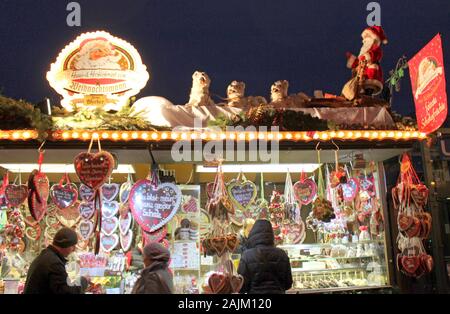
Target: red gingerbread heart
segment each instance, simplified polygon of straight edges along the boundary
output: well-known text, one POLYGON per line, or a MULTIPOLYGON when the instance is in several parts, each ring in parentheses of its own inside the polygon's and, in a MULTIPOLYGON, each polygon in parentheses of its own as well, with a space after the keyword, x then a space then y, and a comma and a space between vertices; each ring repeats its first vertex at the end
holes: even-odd
POLYGON ((81 182, 83 183, 92 189, 97 190, 103 184, 108 180, 114 168, 115 164, 113 156, 109 153, 105 151, 100 151, 102 152, 94 153, 82 152, 76 156, 74 162, 75 170, 81 182))
POLYGON ((35 192, 38 197, 38 201, 42 203, 47 203, 48 198, 50 192, 49 181, 47 177, 44 173, 40 172, 38 172, 34 174, 33 179, 33 184, 35 192))
POLYGON ((305 179, 295 183, 293 187, 294 189, 294 193, 295 197, 300 204, 306 205, 310 204, 316 196, 317 194, 317 184, 311 179, 305 179))
POLYGON ((36 192, 32 190, 30 190, 28 196, 28 204, 30 212, 33 218, 38 222, 40 222, 46 213, 47 207, 47 202, 41 202, 36 192))
POLYGON ((404 270, 408 273, 412 275, 416 273, 417 270, 420 265, 420 258, 417 256, 403 256, 401 260, 401 264, 402 264, 404 270))
POLYGON ((222 291, 226 285, 227 283, 227 276, 223 274, 219 273, 214 273, 209 277, 208 281, 208 285, 211 290, 214 294, 216 294, 222 291))
POLYGON ((50 195, 53 202, 58 208, 62 209, 67 208, 71 206, 75 203, 78 198, 78 193, 76 185, 72 183, 63 185, 59 184, 55 184, 51 187, 50 191, 50 195))
POLYGON ((21 205, 26 199, 28 194, 28 189, 26 185, 20 185, 11 184, 7 185, 4 192, 7 202, 10 207, 17 207, 21 205))

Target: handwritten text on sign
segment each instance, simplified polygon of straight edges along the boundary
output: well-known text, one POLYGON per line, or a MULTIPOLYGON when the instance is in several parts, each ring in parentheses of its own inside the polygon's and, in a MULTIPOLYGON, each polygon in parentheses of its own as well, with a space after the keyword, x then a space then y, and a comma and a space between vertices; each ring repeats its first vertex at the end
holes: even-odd
POLYGON ((146 232, 152 232, 158 229, 170 221, 180 207, 181 197, 181 192, 176 185, 169 183, 160 184, 157 188, 154 188, 149 180, 139 180, 133 187, 130 193, 129 201, 132 212, 135 219, 146 232))
POLYGON ((257 191, 256 192, 256 187, 254 183, 249 181, 244 181, 242 182, 232 182, 228 184, 228 191, 233 202, 241 208, 241 210, 245 209, 249 205, 255 200, 257 191))
POLYGON ((419 130, 426 133, 431 133, 438 129, 445 121, 447 117, 447 103, 446 86, 444 69, 442 45, 439 33, 420 51, 408 62, 412 88, 416 110, 416 114, 419 130))

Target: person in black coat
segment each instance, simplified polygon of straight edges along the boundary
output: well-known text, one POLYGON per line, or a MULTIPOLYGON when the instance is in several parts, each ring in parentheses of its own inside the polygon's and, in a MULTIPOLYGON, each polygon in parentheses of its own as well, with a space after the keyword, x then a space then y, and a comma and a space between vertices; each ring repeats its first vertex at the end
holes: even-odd
POLYGON ((246 246, 248 247, 243 253, 241 257, 238 269, 238 273, 244 277, 244 283, 240 293, 259 294, 283 294, 292 287, 292 278, 290 262, 286 252, 274 246, 274 235, 271 223, 267 220, 257 220, 250 232, 246 246))
POLYGON ((88 284, 87 278, 81 277, 81 286, 69 286, 67 281, 68 277, 65 267, 67 261, 66 259, 75 249, 78 239, 76 232, 69 228, 61 228, 56 234, 51 245, 46 248, 40 254, 32 263, 28 271, 24 290, 24 294, 83 294, 88 284))

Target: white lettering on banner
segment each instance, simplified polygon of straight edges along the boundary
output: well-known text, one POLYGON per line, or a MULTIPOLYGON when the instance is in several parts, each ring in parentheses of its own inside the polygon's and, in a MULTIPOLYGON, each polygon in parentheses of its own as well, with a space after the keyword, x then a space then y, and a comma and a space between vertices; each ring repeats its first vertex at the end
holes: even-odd
POLYGON ((445 103, 441 102, 437 105, 439 106, 432 109, 434 110, 430 113, 428 109, 427 108, 427 113, 425 117, 421 120, 423 125, 427 125, 431 123, 435 118, 439 116, 439 114, 446 110, 446 106, 445 103))

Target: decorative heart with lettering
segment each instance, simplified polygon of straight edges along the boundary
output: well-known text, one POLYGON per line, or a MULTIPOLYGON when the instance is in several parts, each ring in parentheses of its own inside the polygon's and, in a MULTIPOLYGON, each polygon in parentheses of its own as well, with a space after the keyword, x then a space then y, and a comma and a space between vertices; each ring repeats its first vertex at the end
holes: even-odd
POLYGON ((244 283, 244 277, 241 275, 232 275, 234 276, 230 276, 230 283, 232 290, 233 293, 238 293, 241 289, 244 283))
POLYGON ((123 251, 126 252, 131 248, 131 246, 133 239, 133 234, 132 230, 128 230, 128 232, 124 235, 125 234, 120 234, 120 243, 123 251))
POLYGON ((359 180, 356 178, 352 178, 348 180, 347 179, 347 183, 341 184, 343 191, 343 197, 345 201, 353 201, 359 191, 359 180))
POLYGON ((311 203, 316 196, 317 194, 317 185, 313 180, 308 178, 308 179, 301 180, 295 183, 293 187, 294 189, 294 194, 296 199, 300 204, 307 205, 311 203))
POLYGON ((246 180, 239 181, 233 180, 227 184, 227 190, 232 203, 240 210, 244 211, 255 201, 257 194, 257 190, 256 186, 253 182, 246 180))
POLYGON ((125 182, 120 186, 119 199, 121 203, 126 203, 128 200, 131 189, 133 185, 134 184, 130 181, 126 181, 128 182, 125 182))
POLYGON ((120 206, 118 202, 114 201, 104 201, 102 205, 102 211, 103 217, 108 218, 110 218, 114 216, 118 213, 119 209, 120 206))
POLYGON ((30 226, 26 227, 25 232, 25 236, 29 239, 33 241, 35 241, 39 240, 42 231, 40 226, 41 225, 37 224, 34 226, 30 226))
POLYGON ((78 193, 76 185, 72 183, 63 185, 55 184, 51 187, 50 192, 50 196, 54 203, 58 208, 63 209, 71 206, 77 201, 78 197, 78 193))
POLYGON ((72 228, 73 227, 79 222, 80 218, 81 218, 79 209, 80 205, 80 201, 76 201, 74 204, 64 209, 60 210, 58 210, 56 216, 59 222, 63 225, 68 228, 72 228))
POLYGON ((181 191, 175 184, 169 183, 164 183, 155 188, 153 186, 150 180, 140 180, 132 187, 129 198, 129 205, 134 218, 145 232, 152 232, 160 228, 170 221, 179 209, 181 200, 181 191))
POLYGON ((113 234, 117 229, 119 224, 117 217, 112 217, 108 218, 103 218, 102 221, 101 229, 104 234, 109 235, 113 234))
POLYGON ((402 264, 404 270, 410 274, 415 274, 417 270, 417 269, 420 265, 420 260, 418 256, 403 256, 401 260, 401 264, 402 264))
POLYGON ((132 217, 131 213, 128 213, 126 217, 125 215, 125 218, 121 216, 119 218, 119 229, 120 233, 124 235, 125 234, 130 230, 132 223, 132 217))
POLYGON ((102 189, 102 195, 103 199, 110 202, 114 200, 118 194, 120 189, 119 184, 115 183, 111 183, 109 184, 103 184, 102 189))
POLYGON ((46 201, 42 202, 39 201, 39 198, 36 192, 32 190, 30 190, 28 196, 28 204, 30 212, 33 218, 38 222, 40 222, 45 215, 46 213, 47 207, 47 203, 46 201))
POLYGON ((119 237, 117 234, 107 235, 102 233, 100 237, 100 244, 102 251, 107 252, 111 252, 117 246, 119 241, 119 237))
POLYGON ((8 184, 5 189, 4 194, 7 202, 10 207, 17 207, 21 205, 27 198, 28 192, 28 188, 26 185, 22 185, 8 184))
POLYGON ((47 204, 47 202, 49 195, 49 181, 47 177, 44 173, 40 172, 36 172, 33 176, 32 180, 33 182, 33 188, 37 196, 37 198, 38 202, 47 204))
POLYGON ((81 202, 80 206, 79 207, 79 211, 81 218, 85 219, 86 220, 91 219, 96 213, 94 205, 94 202, 81 202))
POLYGON ((82 200, 87 202, 92 200, 94 196, 95 192, 94 190, 83 184, 81 184, 79 189, 79 193, 80 197, 82 200))
POLYGON ((362 191, 366 191, 369 192, 369 195, 372 195, 372 191, 373 192, 375 187, 373 182, 372 180, 365 177, 364 178, 360 178, 360 187, 362 191))
POLYGON ((142 235, 144 239, 144 245, 155 242, 159 242, 166 237, 167 233, 167 226, 163 226, 163 227, 153 232, 148 233, 148 232, 143 231, 142 235))
POLYGON ((80 235, 83 240, 88 240, 91 236, 93 234, 94 228, 94 223, 90 220, 85 220, 81 221, 78 227, 78 231, 80 235))
POLYGON ((107 181, 111 174, 113 170, 115 164, 113 156, 109 152, 105 151, 99 151, 101 152, 95 153, 82 152, 75 157, 74 164, 76 173, 80 181, 92 189, 96 190, 103 184, 107 181))
POLYGON ((194 213, 198 211, 198 208, 197 199, 191 196, 188 199, 182 206, 182 210, 186 213, 194 213))

